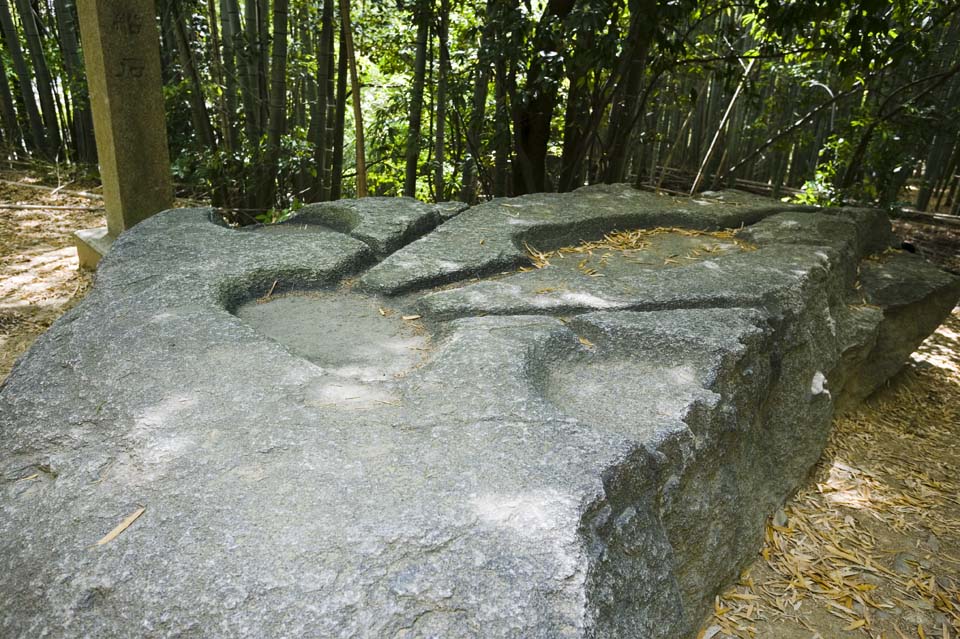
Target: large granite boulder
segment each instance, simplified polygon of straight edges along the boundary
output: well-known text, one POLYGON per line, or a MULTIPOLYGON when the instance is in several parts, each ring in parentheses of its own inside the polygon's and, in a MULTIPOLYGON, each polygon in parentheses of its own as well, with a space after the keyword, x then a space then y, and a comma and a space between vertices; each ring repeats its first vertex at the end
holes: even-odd
POLYGON ((686 637, 694 631, 716 593, 756 553, 766 518, 804 478, 822 450, 835 409, 852 406, 889 378, 960 297, 960 280, 890 247, 889 222, 877 211, 800 209, 734 192, 693 199, 657 197, 621 185, 490 202, 464 211, 403 200, 374 200, 313 206, 281 227, 227 228, 208 209, 173 210, 155 216, 121 236, 102 263, 93 292, 38 340, 0 389, 0 636, 317 637, 686 637), (548 255, 549 251, 613 231, 665 227, 631 249, 548 255), (143 507, 142 515, 112 539, 108 532, 143 507), (531 268, 527 246, 540 251, 542 268, 531 268))

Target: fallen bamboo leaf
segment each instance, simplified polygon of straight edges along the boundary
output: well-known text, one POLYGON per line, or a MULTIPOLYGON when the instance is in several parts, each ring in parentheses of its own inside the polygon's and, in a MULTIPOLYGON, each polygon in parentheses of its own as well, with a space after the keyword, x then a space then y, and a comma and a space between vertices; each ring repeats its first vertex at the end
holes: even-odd
POLYGON ((757 595, 744 593, 733 593, 729 595, 728 594, 727 598, 739 600, 750 601, 757 600, 761 598, 757 595))
POLYGON ((118 525, 95 544, 99 546, 110 542, 122 533, 145 512, 145 507, 141 507, 126 518, 118 525))
POLYGON ((584 337, 578 337, 579 342, 583 345, 589 348, 593 348, 595 346, 594 345, 591 341, 584 337))
POLYGON ((721 632, 722 628, 718 625, 713 625, 703 630, 698 636, 698 639, 711 639, 721 632))

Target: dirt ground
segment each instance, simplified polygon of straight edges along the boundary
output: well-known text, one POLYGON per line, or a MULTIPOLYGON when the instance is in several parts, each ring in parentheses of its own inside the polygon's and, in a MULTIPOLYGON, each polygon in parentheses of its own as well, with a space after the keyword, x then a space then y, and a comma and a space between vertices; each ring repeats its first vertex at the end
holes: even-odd
POLYGON ((25 172, 0 172, 0 380, 6 377, 14 362, 53 321, 83 297, 92 282, 92 275, 78 270, 78 262, 71 238, 72 231, 106 225, 103 210, 84 210, 102 206, 102 200, 90 184, 59 184, 51 180, 42 180, 25 172), (47 208, 9 208, 23 205, 33 207, 83 207, 71 210, 47 208))
MULTIPOLYGON (((735 585, 716 599, 714 615, 706 621, 698 638, 811 639, 853 638, 914 639, 960 637, 960 325, 960 311, 956 311, 916 353, 904 372, 857 411, 837 420, 830 443, 810 480, 768 523, 765 546, 735 585)), ((94 185, 41 180, 26 172, 0 172, 0 381, 7 376, 14 362, 53 321, 84 296, 91 283, 92 275, 80 271, 70 237, 74 230, 104 225, 102 206, 94 185), (82 209, 13 208, 21 205, 82 209)), ((923 253, 947 267, 958 268, 960 230, 898 224, 897 230, 923 253)))

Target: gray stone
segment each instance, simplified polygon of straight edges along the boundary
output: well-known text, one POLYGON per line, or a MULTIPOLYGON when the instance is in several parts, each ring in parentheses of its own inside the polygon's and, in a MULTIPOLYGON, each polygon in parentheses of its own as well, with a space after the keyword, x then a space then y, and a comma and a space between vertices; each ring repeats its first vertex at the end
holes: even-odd
POLYGON ((958 298, 957 279, 884 249, 887 224, 880 214, 783 211, 783 206, 733 192, 698 200, 660 198, 618 186, 498 201, 469 209, 415 241, 442 217, 435 208, 406 201, 370 201, 313 207, 286 225, 235 231, 200 209, 168 211, 122 235, 102 262, 92 293, 37 341, 0 388, 0 636, 463 637, 687 637, 693 633, 721 587, 733 580, 760 545, 765 521, 806 476, 822 451, 837 404, 894 371, 884 343, 911 350, 958 298), (597 277, 568 262, 473 282, 464 279, 526 263, 525 240, 543 249, 631 226, 741 227, 751 243, 665 232, 643 250, 596 259, 597 277), (144 514, 108 544, 96 542, 141 506, 144 514), (417 291, 459 278, 452 288, 417 291), (902 321, 913 309, 922 322, 902 321))
POLYGON ((914 254, 902 252, 895 253, 864 261, 860 269, 858 293, 862 295, 863 302, 872 306, 874 313, 882 313, 882 318, 877 325, 876 338, 862 343, 871 345, 871 349, 843 389, 843 396, 837 408, 844 410, 863 400, 899 371, 917 346, 915 335, 927 335, 933 332, 953 308, 960 294, 960 279, 935 267, 914 254))
POLYGON ((619 229, 677 226, 705 230, 727 228, 755 222, 767 215, 790 208, 778 202, 736 192, 717 197, 688 199, 659 196, 633 189, 627 185, 596 185, 565 194, 541 193, 510 199, 497 199, 465 211, 432 233, 387 258, 361 278, 361 285, 372 292, 394 294, 472 277, 482 277, 528 263, 525 243, 544 251, 601 237, 604 233, 619 229))
POLYGON ((794 244, 830 247, 854 255, 862 255, 881 252, 893 245, 894 236, 886 213, 880 210, 870 209, 839 208, 822 210, 814 214, 807 212, 786 212, 771 216, 741 232, 739 237, 757 244, 794 244))
POLYGON ((470 208, 468 204, 461 202, 453 201, 439 202, 434 206, 435 210, 442 220, 446 221, 458 215, 469 208, 470 208))
POLYGON ((281 225, 287 227, 320 226, 347 234, 368 244, 377 256, 381 258, 395 251, 405 244, 431 230, 441 221, 455 215, 446 203, 431 206, 410 198, 369 197, 357 200, 344 200, 306 205, 281 225))

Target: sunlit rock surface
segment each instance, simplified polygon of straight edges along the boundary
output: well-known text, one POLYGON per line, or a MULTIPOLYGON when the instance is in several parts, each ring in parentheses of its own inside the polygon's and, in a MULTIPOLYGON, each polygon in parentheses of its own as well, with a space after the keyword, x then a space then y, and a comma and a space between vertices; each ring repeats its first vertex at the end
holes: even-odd
POLYGON ((889 378, 960 297, 959 280, 908 254, 891 251, 889 221, 876 211, 799 209, 737 192, 679 200, 607 185, 565 194, 498 200, 466 210, 385 199, 311 206, 281 227, 230 230, 202 209, 167 211, 124 233, 101 265, 94 291, 36 343, 0 389, 0 636, 449 637, 685 637, 693 631, 722 585, 732 579, 760 545, 764 520, 802 480, 821 452, 834 411, 852 406, 889 378), (668 227, 640 249, 563 256, 530 268, 528 247, 544 252, 614 231, 668 227), (109 543, 96 543, 141 506, 145 512, 109 543), (736 230, 716 235, 683 232, 736 230))

